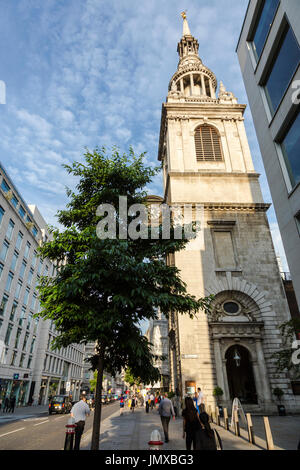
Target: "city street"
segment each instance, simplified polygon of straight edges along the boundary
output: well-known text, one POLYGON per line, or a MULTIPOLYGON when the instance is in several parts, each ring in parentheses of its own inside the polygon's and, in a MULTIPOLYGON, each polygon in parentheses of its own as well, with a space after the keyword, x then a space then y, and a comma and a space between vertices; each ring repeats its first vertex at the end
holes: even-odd
MULTIPOLYGON (((0 450, 63 450, 65 439, 65 426, 69 419, 70 415, 49 415, 47 411, 34 417, 25 418, 20 416, 20 419, 9 423, 2 424, 3 420, 0 420, 0 450)), ((116 412, 119 406, 117 402, 102 407, 102 420, 106 419, 112 414, 116 412)), ((92 428, 93 422, 93 411, 87 419, 84 433, 82 439, 84 439, 85 433, 89 432, 92 428)), ((2 412, 1 417, 5 416, 2 412)))

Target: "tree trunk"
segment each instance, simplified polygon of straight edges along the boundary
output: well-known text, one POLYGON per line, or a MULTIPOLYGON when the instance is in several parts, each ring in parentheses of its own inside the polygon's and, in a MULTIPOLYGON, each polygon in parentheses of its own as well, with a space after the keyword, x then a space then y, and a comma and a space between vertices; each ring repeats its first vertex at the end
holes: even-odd
POLYGON ((97 379, 95 395, 95 405, 93 425, 92 439, 91 446, 91 450, 99 450, 100 430, 101 419, 102 399, 102 387, 104 367, 104 347, 101 345, 99 353, 99 359, 97 371, 97 379))

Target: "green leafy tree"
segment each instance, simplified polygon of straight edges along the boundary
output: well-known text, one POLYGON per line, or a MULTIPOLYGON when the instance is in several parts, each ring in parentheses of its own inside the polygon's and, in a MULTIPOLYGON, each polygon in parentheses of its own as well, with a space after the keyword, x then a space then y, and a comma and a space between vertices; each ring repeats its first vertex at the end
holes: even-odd
POLYGON ((53 320, 58 333, 53 347, 65 347, 73 343, 96 342, 96 353, 91 359, 92 368, 97 371, 96 396, 91 450, 99 449, 102 381, 104 369, 113 375, 129 367, 134 377, 140 377, 144 383, 153 383, 159 379, 159 370, 152 364, 159 358, 151 352, 151 345, 141 332, 139 325, 141 321, 157 318, 158 309, 167 316, 172 311, 188 315, 192 318, 200 310, 208 312, 211 298, 197 299, 189 294, 177 268, 166 263, 167 256, 185 248, 187 239, 178 240, 174 238, 174 226, 169 240, 163 240, 161 226, 159 239, 152 240, 150 236, 133 239, 124 235, 136 215, 128 215, 128 224, 119 210, 119 196, 126 196, 128 207, 134 204, 147 204, 146 187, 159 170, 145 165, 145 155, 136 156, 131 148, 128 155, 120 155, 116 147, 109 156, 104 148, 92 152, 86 151, 83 162, 74 162, 63 167, 78 181, 75 190, 66 189, 69 200, 65 210, 58 211, 58 221, 65 229, 52 228, 52 240, 40 247, 40 256, 56 261, 59 266, 56 276, 52 278, 42 277, 39 288, 42 309, 39 316, 53 320), (101 238, 97 237, 96 226, 105 220, 105 215, 97 210, 100 205, 109 203, 115 207, 116 237, 101 238), (118 237, 121 230, 123 235, 118 237))
POLYGON ((125 372, 124 381, 127 383, 132 387, 136 385, 140 385, 142 382, 141 378, 139 377, 134 376, 130 368, 127 368, 125 372))

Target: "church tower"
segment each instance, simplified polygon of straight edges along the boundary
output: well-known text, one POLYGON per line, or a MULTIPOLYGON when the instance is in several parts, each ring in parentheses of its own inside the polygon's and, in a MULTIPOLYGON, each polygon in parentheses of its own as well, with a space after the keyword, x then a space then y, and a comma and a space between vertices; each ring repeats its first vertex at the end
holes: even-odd
POLYGON ((234 95, 226 90, 221 81, 218 87, 214 73, 204 65, 198 54, 199 44, 190 31, 186 16, 183 14, 183 34, 178 46, 179 61, 177 70, 171 79, 166 101, 162 106, 161 125, 158 158, 163 163, 164 201, 171 206, 203 205, 203 221, 197 240, 191 241, 185 250, 176 254, 170 262, 178 267, 190 293, 198 298, 213 294, 214 298, 210 316, 200 312, 194 320, 171 311, 169 324, 170 389, 179 391, 182 397, 201 387, 208 405, 216 405, 213 393, 215 387, 221 387, 223 391, 222 403, 229 407, 235 397, 239 398, 248 410, 260 412, 277 412, 277 402, 271 390, 279 386, 284 392, 283 402, 289 411, 300 407, 292 393, 290 380, 285 373, 277 373, 272 354, 283 346, 278 326, 291 318, 283 288, 266 214, 269 205, 264 203, 259 182, 259 177, 254 168, 244 125, 244 113, 246 106, 239 103, 234 95))

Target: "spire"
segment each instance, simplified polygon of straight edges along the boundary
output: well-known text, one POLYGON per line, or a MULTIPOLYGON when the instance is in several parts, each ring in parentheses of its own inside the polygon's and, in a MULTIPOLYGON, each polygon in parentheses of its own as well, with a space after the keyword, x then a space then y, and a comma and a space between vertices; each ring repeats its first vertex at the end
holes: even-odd
POLYGON ((201 61, 198 55, 198 51, 199 47, 198 41, 192 36, 187 20, 186 11, 181 13, 183 20, 183 35, 180 42, 179 42, 177 51, 180 59, 180 63, 186 59, 190 60, 191 59, 195 61, 201 61))
POLYGON ((183 37, 186 36, 192 36, 190 30, 187 19, 186 12, 187 11, 185 11, 181 13, 181 15, 183 19, 183 37))

